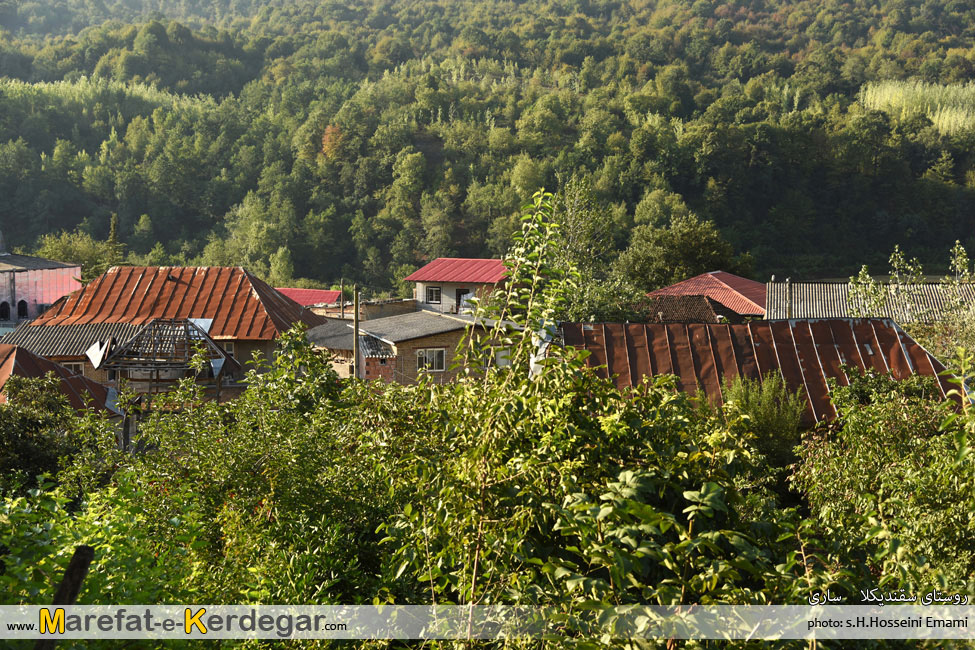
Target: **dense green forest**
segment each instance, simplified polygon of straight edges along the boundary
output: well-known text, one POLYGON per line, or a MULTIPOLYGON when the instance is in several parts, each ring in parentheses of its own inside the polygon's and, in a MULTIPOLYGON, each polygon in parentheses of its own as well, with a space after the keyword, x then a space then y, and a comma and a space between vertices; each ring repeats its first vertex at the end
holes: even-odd
POLYGON ((349 2, 117 0, 0 1, 0 226, 10 243, 27 251, 58 251, 50 236, 62 232, 105 241, 114 212, 125 258, 132 263, 242 264, 276 282, 357 280, 376 290, 397 289, 397 280, 432 256, 498 256, 508 247, 519 206, 539 188, 558 189, 575 182, 588 193, 588 216, 601 236, 593 255, 607 279, 644 290, 672 279, 647 263, 668 247, 694 249, 720 232, 711 254, 686 270, 723 264, 765 279, 772 273, 804 278, 849 276, 865 263, 880 267, 896 242, 935 270, 955 240, 975 246, 975 141, 970 99, 975 62, 975 6, 959 1, 616 0, 349 2))

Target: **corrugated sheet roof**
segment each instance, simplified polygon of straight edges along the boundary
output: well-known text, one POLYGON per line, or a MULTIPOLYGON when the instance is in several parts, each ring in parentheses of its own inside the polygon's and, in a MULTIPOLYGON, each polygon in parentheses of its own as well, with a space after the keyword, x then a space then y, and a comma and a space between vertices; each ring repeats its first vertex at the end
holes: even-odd
POLYGON ((296 288, 276 288, 277 291, 301 305, 306 307, 309 306, 323 304, 333 304, 339 301, 342 292, 339 290, 328 290, 296 288))
POLYGON ((464 320, 450 317, 429 311, 419 311, 360 322, 359 329, 363 332, 393 343, 464 329, 469 325, 464 320))
MULTIPOLYGON (((11 375, 26 377, 42 377, 51 372, 59 379, 62 392, 66 395, 72 407, 79 411, 88 408, 87 402, 91 402, 91 408, 99 410, 107 410, 106 404, 109 398, 109 391, 108 387, 80 375, 74 374, 62 366, 16 346, 4 344, 0 344, 0 387, 6 384, 11 375)), ((7 399, 5 394, 0 393, 0 403, 6 403, 7 399)))
POLYGON ((24 323, 11 332, 0 338, 0 343, 16 345, 43 357, 83 357, 93 343, 107 341, 113 338, 119 343, 130 339, 142 326, 125 323, 91 323, 79 325, 63 325, 40 327, 31 327, 29 323, 24 323))
POLYGON ((114 267, 79 290, 54 305, 29 325, 34 327, 96 323, 119 323, 144 324, 156 318, 195 318, 212 319, 209 335, 216 339, 255 340, 272 340, 300 321, 311 327, 320 324, 322 319, 240 267, 114 267))
POLYGON ((846 386, 850 381, 839 366, 845 364, 863 371, 870 369, 883 373, 890 372, 898 381, 916 374, 937 377, 942 394, 953 388, 944 377, 937 376, 945 368, 890 319, 830 319, 826 320, 798 320, 754 321, 742 324, 603 324, 563 323, 561 327, 564 344, 591 351, 586 363, 604 377, 611 376, 620 390, 639 384, 646 375, 675 374, 681 389, 693 394, 701 387, 712 403, 722 403, 722 380, 741 376, 758 379, 777 372, 791 390, 799 390, 808 402, 803 421, 808 424, 835 416, 826 380, 831 377, 846 386))
MULTIPOLYGON (((331 350, 353 351, 353 327, 351 321, 329 319, 326 323, 308 330, 307 337, 314 346, 331 350)), ((364 334, 359 336, 360 351, 365 358, 392 358, 396 356, 388 344, 368 334, 364 334)))
POLYGON ((649 296, 654 297, 668 295, 705 295, 737 313, 744 316, 761 316, 765 314, 766 289, 765 284, 722 271, 712 271, 688 279, 670 286, 650 292, 649 296))
POLYGON ((56 261, 37 257, 6 253, 7 254, 0 254, 0 272, 5 271, 18 271, 68 268, 77 267, 80 275, 80 265, 56 261))
POLYGON ((437 258, 408 276, 403 280, 417 282, 487 283, 494 284, 500 282, 504 277, 506 269, 502 260, 498 259, 448 258, 437 258))
POLYGON ((849 318, 855 314, 881 318, 890 318, 898 322, 933 322, 944 318, 960 305, 975 305, 975 284, 930 283, 903 285, 878 284, 884 301, 876 307, 870 307, 861 299, 850 296, 849 282, 768 282, 767 287, 767 318, 849 318))

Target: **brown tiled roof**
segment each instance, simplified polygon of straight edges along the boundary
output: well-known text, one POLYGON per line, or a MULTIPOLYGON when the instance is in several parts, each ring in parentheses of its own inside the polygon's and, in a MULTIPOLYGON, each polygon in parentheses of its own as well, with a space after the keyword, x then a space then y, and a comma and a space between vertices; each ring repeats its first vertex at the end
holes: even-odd
POLYGON ((653 322, 716 323, 721 322, 740 322, 740 315, 708 297, 700 295, 663 295, 649 298, 641 309, 647 314, 647 322, 653 322))
POLYGON ((140 325, 157 318, 212 319, 208 334, 214 339, 269 340, 276 338, 299 322, 312 327, 323 322, 321 318, 280 293, 241 267, 113 267, 84 287, 60 301, 31 323, 30 327, 100 323, 126 323, 140 325))
MULTIPOLYGON (((78 410, 89 408, 106 410, 110 392, 108 387, 80 375, 74 374, 62 366, 16 346, 4 344, 0 344, 0 387, 6 384, 11 375, 36 378, 45 376, 49 372, 59 379, 61 389, 68 399, 72 407, 78 410)), ((0 393, 0 403, 7 403, 6 394, 0 393)))
POLYGON ((799 390, 808 403, 803 421, 808 424, 835 416, 826 380, 831 377, 843 385, 850 383, 840 364, 892 374, 898 381, 913 375, 937 377, 942 395, 952 387, 945 378, 938 375, 945 368, 895 323, 886 319, 831 319, 827 320, 755 321, 743 324, 607 324, 563 323, 561 327, 564 344, 591 351, 586 363, 604 377, 612 377, 619 389, 638 385, 646 375, 672 374, 678 376, 680 388, 692 394, 700 387, 713 403, 722 403, 722 381, 738 376, 759 379, 771 373, 778 373, 792 391, 799 390))
POLYGON ((655 297, 665 295, 705 295, 743 316, 763 316, 765 312, 765 284, 722 271, 712 271, 688 279, 670 286, 653 291, 648 295, 655 297))

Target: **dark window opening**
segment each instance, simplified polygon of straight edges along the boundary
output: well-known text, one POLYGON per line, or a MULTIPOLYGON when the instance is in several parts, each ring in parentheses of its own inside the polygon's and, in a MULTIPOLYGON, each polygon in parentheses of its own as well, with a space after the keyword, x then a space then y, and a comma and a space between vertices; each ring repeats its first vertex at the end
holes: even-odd
POLYGON ((10 306, 8 302, 4 301, 5 302, 0 302, 0 320, 10 320, 10 306))
POLYGON ((28 305, 26 301, 22 300, 17 303, 17 313, 18 319, 24 319, 28 318, 28 305))

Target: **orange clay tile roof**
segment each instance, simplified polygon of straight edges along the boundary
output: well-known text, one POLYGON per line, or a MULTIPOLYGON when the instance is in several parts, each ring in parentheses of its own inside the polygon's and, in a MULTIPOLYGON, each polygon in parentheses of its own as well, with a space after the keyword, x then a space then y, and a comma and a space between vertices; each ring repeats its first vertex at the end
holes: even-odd
POLYGON ((157 318, 174 318, 213 319, 208 334, 215 339, 255 340, 273 340, 299 322, 312 327, 321 323, 323 319, 274 289, 241 267, 123 267, 113 267, 81 289, 60 300, 31 323, 30 327, 100 323, 126 323, 140 325, 157 318))
POLYGON ((705 295, 741 315, 763 316, 765 312, 766 292, 765 284, 722 271, 712 271, 688 279, 670 286, 659 289, 647 295, 653 297, 667 295, 705 295))
MULTIPOLYGON (((66 396, 71 406, 77 410, 82 410, 90 407, 99 410, 107 410, 106 402, 109 396, 109 390, 106 386, 77 374, 73 373, 64 367, 16 346, 0 343, 0 387, 6 384, 11 375, 34 378, 44 376, 51 371, 60 381, 60 389, 66 396)), ((6 403, 7 399, 5 393, 0 393, 0 403, 6 403)))

